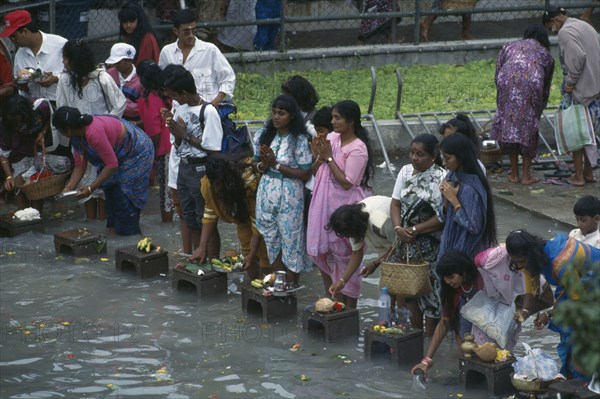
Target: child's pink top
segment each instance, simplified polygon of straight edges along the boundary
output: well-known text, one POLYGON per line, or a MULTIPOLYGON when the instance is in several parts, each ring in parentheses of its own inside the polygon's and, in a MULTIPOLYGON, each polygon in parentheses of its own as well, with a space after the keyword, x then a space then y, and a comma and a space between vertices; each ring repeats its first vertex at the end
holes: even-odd
MULTIPOLYGON (((91 124, 86 126, 85 139, 90 147, 94 149, 102 160, 105 166, 111 168, 118 167, 118 162, 114 148, 116 144, 121 136, 124 127, 120 120, 114 117, 108 116, 94 116, 91 124)), ((86 165, 86 161, 81 156, 79 152, 81 149, 74 150, 74 160, 76 166, 86 165)))

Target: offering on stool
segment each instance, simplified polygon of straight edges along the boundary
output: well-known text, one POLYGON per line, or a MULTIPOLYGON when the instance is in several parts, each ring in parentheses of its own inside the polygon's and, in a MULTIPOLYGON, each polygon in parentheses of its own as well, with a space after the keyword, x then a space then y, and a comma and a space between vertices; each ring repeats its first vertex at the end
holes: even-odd
POLYGON ((173 290, 194 290, 198 299, 213 296, 223 295, 227 294, 227 274, 211 271, 207 271, 200 275, 192 273, 184 268, 176 267, 172 270, 172 286, 173 290))
POLYGON ((413 365, 419 362, 423 357, 423 330, 410 328, 412 329, 389 329, 393 332, 381 332, 368 329, 364 330, 365 341, 364 352, 365 359, 373 359, 378 353, 384 353, 388 354, 393 362, 399 365, 413 365))
POLYGON ((54 240, 55 252, 57 256, 62 255, 68 255, 76 257, 104 254, 107 252, 105 236, 86 229, 85 227, 80 229, 74 229, 54 234, 54 240))
POLYGON ((315 335, 319 335, 327 342, 337 342, 349 337, 358 337, 359 333, 359 312, 355 309, 344 308, 337 311, 333 310, 329 313, 317 312, 314 306, 309 306, 303 311, 302 320, 303 330, 315 335))
POLYGON ((293 295, 285 296, 263 295, 263 289, 254 287, 249 284, 242 285, 242 307, 245 312, 252 313, 260 313, 264 322, 268 322, 274 319, 279 318, 291 317, 297 313, 297 298, 293 295))
POLYGON ((462 355, 459 359, 459 373, 460 383, 465 385, 466 389, 479 378, 485 378, 489 394, 494 396, 506 393, 511 393, 515 390, 512 384, 510 375, 513 371, 512 364, 515 362, 513 358, 503 362, 485 362, 475 357, 466 358, 462 355))
POLYGON ((39 218, 32 220, 20 220, 11 213, 0 216, 0 237, 13 237, 31 231, 42 231, 43 227, 42 220, 43 219, 39 218))
POLYGON ((139 249, 134 246, 129 247, 117 250, 115 254, 115 265, 117 271, 123 271, 129 269, 134 269, 137 276, 143 278, 153 277, 162 274, 167 274, 169 271, 168 251, 164 250, 159 247, 152 248, 149 252, 139 250, 139 249))

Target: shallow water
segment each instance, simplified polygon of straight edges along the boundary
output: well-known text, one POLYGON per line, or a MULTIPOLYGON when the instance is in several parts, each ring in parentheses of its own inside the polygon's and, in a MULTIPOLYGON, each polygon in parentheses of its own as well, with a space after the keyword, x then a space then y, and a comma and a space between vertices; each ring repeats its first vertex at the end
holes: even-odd
MULTIPOLYGON (((458 349, 451 339, 446 339, 438 352, 425 391, 414 384, 408 366, 398 367, 386 360, 366 361, 363 355, 363 337, 343 343, 326 343, 302 331, 301 312, 324 292, 316 270, 301 279, 307 287, 298 294, 298 314, 285 321, 263 323, 258 317, 242 312, 239 284, 243 275, 235 273, 230 275, 228 296, 219 300, 198 303, 192 295, 173 291, 168 275, 141 281, 129 273, 115 273, 114 252, 117 248, 135 244, 138 238, 109 238, 106 258, 75 259, 68 257, 55 257, 52 234, 85 226, 102 232, 102 225, 82 223, 82 209, 69 210, 63 204, 53 203, 45 211, 45 231, 0 240, 0 398, 94 398, 117 397, 164 398, 326 398, 337 397, 370 398, 374 397, 423 398, 457 397, 472 398, 489 397, 483 388, 465 390, 458 382, 458 349), (300 342, 300 351, 292 352, 289 348, 300 342)), ((513 229, 522 228, 544 236, 571 229, 497 202, 496 210, 501 240, 513 229)), ((169 250, 171 268, 178 260, 177 251, 179 247, 178 223, 161 225, 156 202, 152 200, 142 218, 143 235, 151 236, 157 244, 169 250)), ((365 279, 359 306, 362 329, 374 319, 379 277, 365 279)), ((525 323, 522 339, 535 347, 542 347, 553 356, 558 337, 546 331, 535 333, 530 320, 525 323)), ((389 195, 395 179, 379 170, 375 185, 376 192, 389 195)), ((224 248, 235 247, 233 226, 220 225, 224 248)), ((2 214, 10 208, 2 204, 2 214)))

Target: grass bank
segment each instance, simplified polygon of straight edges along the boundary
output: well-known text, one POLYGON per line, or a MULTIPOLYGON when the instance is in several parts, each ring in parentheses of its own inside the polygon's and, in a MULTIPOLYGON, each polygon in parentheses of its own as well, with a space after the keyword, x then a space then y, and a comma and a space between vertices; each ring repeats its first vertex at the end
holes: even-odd
MULTIPOLYGON (((487 109, 496 107, 496 90, 494 80, 496 60, 484 60, 461 65, 440 64, 436 65, 416 65, 400 68, 403 76, 403 95, 401 108, 403 113, 465 110, 470 109, 487 109)), ((330 105, 340 100, 351 99, 358 102, 363 112, 367 111, 371 88, 371 75, 369 67, 362 69, 327 71, 312 70, 299 73, 313 83, 320 97, 319 106, 330 105)), ((263 76, 258 74, 238 73, 234 99, 239 109, 236 119, 265 119, 270 113, 270 104, 273 98, 280 94, 281 83, 295 73, 279 72, 274 74, 263 76)), ((396 65, 388 65, 377 68, 377 93, 374 106, 374 115, 379 119, 395 119, 395 111, 397 84, 395 73, 396 65)), ((549 103, 556 106, 560 101, 560 85, 562 81, 562 71, 557 59, 549 103)))

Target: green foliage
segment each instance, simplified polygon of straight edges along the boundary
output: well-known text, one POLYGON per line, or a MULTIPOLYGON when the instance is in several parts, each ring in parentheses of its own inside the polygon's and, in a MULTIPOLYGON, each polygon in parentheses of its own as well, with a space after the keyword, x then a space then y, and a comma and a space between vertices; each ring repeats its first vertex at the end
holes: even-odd
MULTIPOLYGON (((400 67, 403 78, 403 89, 401 109, 403 113, 449 111, 479 109, 492 109, 496 107, 495 68, 495 60, 483 60, 461 65, 440 64, 436 65, 415 65, 408 67, 400 67)), ((367 113, 371 89, 371 76, 370 67, 350 70, 291 72, 277 72, 267 76, 247 73, 237 73, 237 81, 234 101, 238 107, 237 119, 252 119, 265 120, 270 113, 270 103, 281 91, 281 83, 294 74, 300 74, 309 80, 315 87, 320 97, 318 106, 331 105, 340 100, 351 99, 359 103, 362 112, 367 113)), ((397 82, 395 72, 397 65, 388 65, 377 68, 377 90, 373 113, 379 119, 396 119, 395 110, 397 91, 397 82)), ((557 59, 549 104, 556 105, 560 102, 560 85, 562 81, 562 71, 557 59)))
POLYGON ((557 306, 554 318, 559 324, 571 327, 572 331, 570 339, 573 346, 573 357, 576 363, 584 369, 587 374, 591 375, 594 371, 600 373, 600 262, 592 266, 590 275, 596 276, 582 285, 576 273, 567 273, 566 284, 569 293, 575 292, 580 295, 571 295, 571 297, 579 297, 578 300, 569 299, 557 306))

